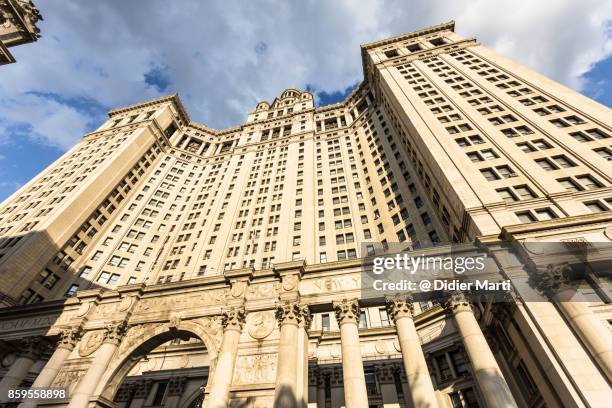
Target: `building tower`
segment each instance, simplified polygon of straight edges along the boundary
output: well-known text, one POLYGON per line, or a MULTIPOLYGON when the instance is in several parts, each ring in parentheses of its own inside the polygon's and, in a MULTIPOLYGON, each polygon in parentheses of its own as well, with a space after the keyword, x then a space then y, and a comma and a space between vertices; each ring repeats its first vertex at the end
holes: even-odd
POLYGON ((7 48, 37 41, 40 36, 40 30, 36 27, 36 23, 43 18, 31 0, 0 0, 0 65, 17 62, 7 48))
MULTIPOLYGON (((0 205, 0 324, 6 328, 7 353, 19 354, 11 341, 22 336, 68 336, 69 351, 30 359, 30 367, 0 382, 0 391, 29 378, 41 384, 72 387, 69 407, 86 406, 86 401, 114 400, 117 406, 200 404, 202 397, 209 407, 249 401, 256 406, 290 406, 403 406, 425 400, 432 406, 578 406, 603 404, 609 391, 612 342, 606 319, 612 318, 608 278, 588 270, 579 278, 580 311, 546 302, 517 301, 506 305, 475 304, 456 296, 443 303, 432 301, 360 299, 359 279, 364 257, 399 245, 403 251, 435 253, 451 244, 549 242, 586 245, 612 242, 612 116, 608 108, 456 34, 452 22, 361 46, 365 79, 342 103, 316 108, 311 93, 289 88, 271 103, 260 101, 242 125, 219 131, 191 121, 177 94, 110 111, 108 120, 0 205), (160 355, 172 361, 167 378, 149 374, 160 355), (49 323, 14 324, 17 313, 27 317, 51 312, 49 323), (87 357, 94 354, 106 367, 101 371, 87 368, 87 357), (42 373, 34 361, 48 361, 42 373), (205 395, 195 392, 205 384, 205 395)), ((498 253, 492 250, 500 276, 519 280, 528 277, 523 267, 498 253)))

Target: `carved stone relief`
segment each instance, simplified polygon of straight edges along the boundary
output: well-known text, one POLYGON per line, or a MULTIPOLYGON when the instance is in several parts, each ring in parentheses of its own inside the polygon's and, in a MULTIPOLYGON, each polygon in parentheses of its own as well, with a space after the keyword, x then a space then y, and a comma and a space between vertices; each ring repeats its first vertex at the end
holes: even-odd
POLYGON ((271 333, 275 326, 275 319, 273 311, 264 311, 262 312, 257 312, 249 315, 247 319, 247 330, 249 335, 253 338, 257 340, 261 340, 267 337, 271 333))
POLYGON ((236 363, 236 368, 234 374, 234 384, 257 384, 274 382, 276 373, 277 357, 277 353, 265 353, 261 354, 246 356, 238 356, 236 363))
POLYGON ((79 350, 79 354, 82 358, 90 355, 96 351, 103 342, 105 337, 105 331, 103 330, 88 331, 83 337, 80 342, 79 350))

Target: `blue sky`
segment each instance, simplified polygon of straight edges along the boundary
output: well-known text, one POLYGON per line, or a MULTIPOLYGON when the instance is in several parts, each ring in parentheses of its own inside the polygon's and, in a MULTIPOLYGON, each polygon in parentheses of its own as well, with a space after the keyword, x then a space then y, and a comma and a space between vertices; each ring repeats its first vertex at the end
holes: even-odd
POLYGON ((52 162, 87 133, 103 122, 109 109, 175 92, 179 93, 193 120, 219 129, 241 123, 260 99, 270 101, 289 86, 312 90, 319 106, 342 100, 362 79, 359 44, 455 19, 457 32, 467 37, 475 37, 485 45, 607 105, 612 105, 612 2, 601 0, 486 1, 482 0, 443 1, 431 0, 406 1, 388 0, 361 2, 351 0, 288 2, 277 0, 241 2, 182 0, 171 5, 165 0, 138 2, 103 0, 92 2, 46 2, 38 0, 37 4, 45 20, 39 23, 42 37, 38 42, 10 49, 19 62, 0 68, 0 200, 4 199, 52 162))

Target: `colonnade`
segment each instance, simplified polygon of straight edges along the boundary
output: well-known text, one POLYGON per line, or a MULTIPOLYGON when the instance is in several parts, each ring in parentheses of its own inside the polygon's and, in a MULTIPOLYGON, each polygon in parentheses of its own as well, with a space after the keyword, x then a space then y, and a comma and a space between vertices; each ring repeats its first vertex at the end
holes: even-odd
MULTIPOLYGON (((278 304, 276 314, 280 331, 275 390, 275 406, 284 408, 324 406, 325 390, 319 378, 315 389, 308 390, 307 373, 307 335, 311 319, 309 308, 297 298, 284 299, 278 304), (317 400, 308 403, 308 394, 317 400)), ((472 305, 460 292, 451 296, 445 305, 450 313, 469 359, 474 380, 487 407, 512 407, 517 405, 474 314, 472 305)), ((387 309, 394 322, 400 347, 407 386, 405 392, 414 407, 437 407, 437 398, 414 321, 413 303, 409 296, 387 298, 387 309)), ((357 299, 342 299, 331 303, 340 329, 342 364, 341 377, 331 379, 342 387, 332 387, 332 399, 339 400, 347 408, 368 407, 368 394, 364 373, 359 330, 360 307, 357 299)), ((246 317, 244 305, 225 309, 222 317, 223 333, 220 348, 205 400, 205 408, 220 408, 228 406, 238 348, 246 317)), ((84 375, 79 380, 67 406, 71 408, 85 408, 115 355, 127 327, 126 321, 122 321, 107 325, 102 344, 84 375)), ((49 387, 81 337, 81 329, 73 328, 61 332, 58 346, 34 382, 33 387, 49 387)), ((19 387, 39 357, 40 346, 33 340, 28 340, 0 384, 0 395, 6 395, 6 390, 19 387)), ((390 381, 379 381, 382 387, 390 388, 395 385, 384 365, 376 368, 379 377, 390 381)), ((607 362, 607 350, 601 342, 588 343, 607 362)), ((574 313, 573 325, 578 329, 585 325, 585 315, 574 313)), ((22 408, 35 407, 35 402, 30 401, 20 404, 22 408)), ((579 332, 587 338, 593 329, 579 332)), ((569 316, 572 311, 566 304, 564 310, 569 316)))

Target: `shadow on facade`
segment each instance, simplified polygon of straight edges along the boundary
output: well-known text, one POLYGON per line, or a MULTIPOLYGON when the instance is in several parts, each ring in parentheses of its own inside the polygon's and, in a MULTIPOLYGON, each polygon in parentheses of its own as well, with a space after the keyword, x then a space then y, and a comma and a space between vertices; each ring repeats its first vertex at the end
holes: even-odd
MULTIPOLYGON (((290 388, 286 386, 282 386, 277 393, 276 397, 274 401, 274 408, 298 408, 296 396, 290 388)), ((242 406, 246 407, 249 405, 244 405, 242 406)))

